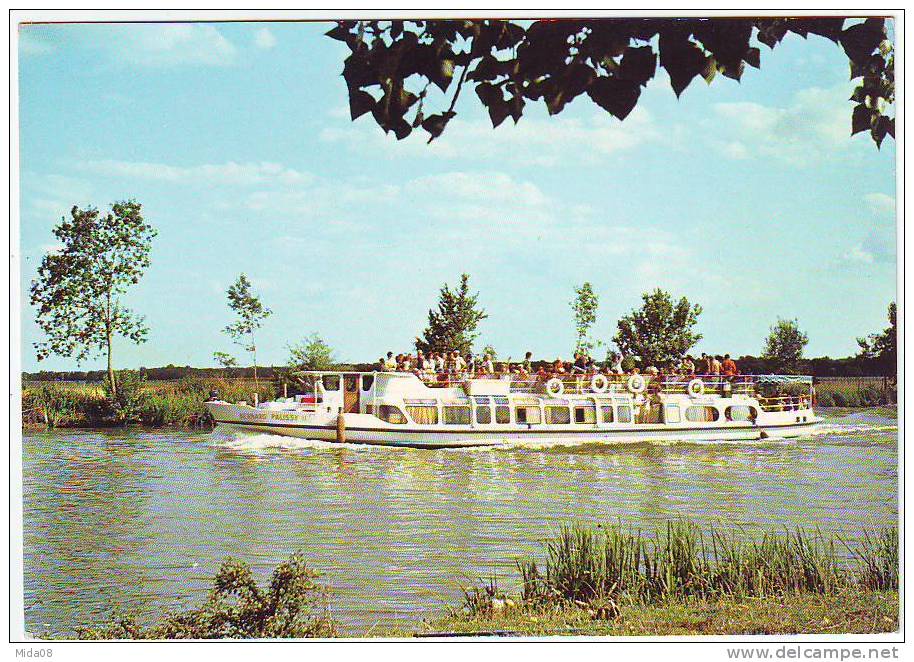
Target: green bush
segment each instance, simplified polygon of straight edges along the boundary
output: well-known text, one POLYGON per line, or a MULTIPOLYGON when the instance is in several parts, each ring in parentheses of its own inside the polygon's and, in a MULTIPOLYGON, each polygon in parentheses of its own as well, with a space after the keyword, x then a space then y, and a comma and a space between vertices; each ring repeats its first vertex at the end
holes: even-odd
POLYGON ((108 417, 113 423, 124 424, 137 420, 143 403, 146 380, 143 374, 133 371, 124 370, 115 372, 115 389, 113 389, 110 380, 106 377, 103 383, 103 391, 107 404, 108 417))
POLYGON ((301 555, 297 553, 274 570, 269 586, 265 589, 258 586, 248 565, 233 559, 226 560, 215 577, 208 598, 201 606, 184 612, 168 614, 159 622, 147 628, 140 626, 132 615, 115 614, 109 623, 100 627, 82 629, 78 633, 79 639, 96 640, 121 639, 244 639, 333 637, 336 633, 335 625, 326 610, 326 589, 315 582, 318 575, 306 565, 301 555))

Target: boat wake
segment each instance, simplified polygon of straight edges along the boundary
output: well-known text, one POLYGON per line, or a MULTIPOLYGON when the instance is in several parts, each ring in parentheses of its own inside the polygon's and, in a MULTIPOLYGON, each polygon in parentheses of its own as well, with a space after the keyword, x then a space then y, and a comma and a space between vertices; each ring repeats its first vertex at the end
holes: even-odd
POLYGON ((325 450, 346 448, 351 449, 362 449, 366 447, 361 444, 339 443, 313 439, 308 439, 258 432, 228 432, 217 428, 211 435, 213 445, 219 448, 240 452, 254 452, 274 450, 302 450, 306 449, 325 450))

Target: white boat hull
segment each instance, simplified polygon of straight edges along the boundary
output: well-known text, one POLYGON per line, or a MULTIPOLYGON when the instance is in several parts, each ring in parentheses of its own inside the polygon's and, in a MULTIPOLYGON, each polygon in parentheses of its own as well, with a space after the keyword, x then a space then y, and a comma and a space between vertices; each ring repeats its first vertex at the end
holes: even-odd
MULTIPOLYGON (((731 422, 721 424, 637 424, 575 425, 572 430, 567 426, 538 425, 527 427, 490 425, 473 428, 466 426, 397 426, 381 422, 372 416, 360 414, 345 414, 345 442, 416 448, 434 448, 517 445, 562 446, 594 443, 613 444, 733 441, 754 441, 770 437, 789 438, 808 435, 820 420, 813 416, 781 416, 777 424, 757 425, 747 422, 731 422)), ((340 442, 335 415, 331 421, 314 415, 261 410, 216 402, 206 404, 219 427, 244 432, 257 432, 313 440, 340 442)))

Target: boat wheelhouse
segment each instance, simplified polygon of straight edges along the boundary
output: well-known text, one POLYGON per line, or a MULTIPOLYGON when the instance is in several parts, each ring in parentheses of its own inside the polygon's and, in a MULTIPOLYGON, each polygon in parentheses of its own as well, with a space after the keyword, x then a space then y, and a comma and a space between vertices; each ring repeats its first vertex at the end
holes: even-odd
POLYGON ((648 441, 757 440, 771 436, 792 438, 806 433, 820 420, 813 412, 814 389, 811 377, 771 375, 721 376, 574 375, 540 379, 515 380, 484 377, 459 378, 398 372, 312 372, 297 373, 305 385, 304 393, 263 403, 229 403, 213 398, 205 404, 219 426, 318 440, 426 448, 517 444, 533 441, 538 444, 633 443, 648 441))

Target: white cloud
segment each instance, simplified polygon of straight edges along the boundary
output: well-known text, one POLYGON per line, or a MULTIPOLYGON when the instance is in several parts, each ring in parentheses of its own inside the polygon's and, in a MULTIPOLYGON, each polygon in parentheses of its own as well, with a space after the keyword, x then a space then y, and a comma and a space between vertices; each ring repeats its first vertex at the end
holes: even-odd
POLYGON ((882 193, 869 193, 864 196, 864 198, 870 208, 874 213, 887 215, 891 217, 895 217, 896 207, 895 197, 882 193))
POLYGON ((194 183, 205 182, 213 184, 251 186, 264 184, 286 186, 299 186, 309 184, 315 178, 309 173, 296 170, 272 162, 246 163, 229 162, 221 164, 205 164, 193 166, 175 166, 161 163, 135 162, 112 160, 98 160, 85 163, 84 168, 93 173, 110 176, 182 183, 194 183))
POLYGON ((455 119, 450 122, 442 135, 427 145, 428 135, 420 129, 401 142, 391 134, 386 134, 368 117, 342 127, 325 128, 320 135, 321 141, 345 144, 353 150, 364 150, 366 146, 395 155, 421 156, 430 158, 455 160, 468 156, 474 158, 498 158, 529 165, 554 166, 566 159, 597 161, 606 156, 626 152, 643 143, 658 140, 661 136, 648 112, 637 107, 623 123, 606 113, 595 114, 585 120, 561 117, 541 119, 523 118, 515 126, 510 119, 494 130, 488 120, 469 121, 455 119))
POLYGON ((73 205, 87 205, 92 203, 93 188, 87 181, 72 177, 54 174, 46 175, 39 175, 32 172, 24 172, 22 179, 23 192, 22 201, 23 213, 40 217, 56 219, 67 214, 73 205))
POLYGON ((749 158, 749 151, 745 145, 739 141, 732 141, 723 145, 721 149, 726 157, 736 160, 740 160, 749 158))
POLYGON ((867 264, 894 264, 896 260, 896 250, 894 236, 886 232, 873 229, 863 240, 852 247, 842 258, 846 261, 867 264))
POLYGON ((106 32, 105 46, 117 60, 126 64, 154 67, 188 64, 223 66, 235 62, 236 48, 216 28, 210 25, 180 23, 119 26, 103 26, 106 32))
POLYGON ((753 102, 719 103, 714 105, 714 110, 720 121, 717 130, 728 140, 722 152, 731 158, 772 157, 796 165, 810 165, 838 151, 846 150, 859 143, 852 140, 850 134, 851 105, 847 102, 848 86, 842 85, 831 89, 809 88, 796 93, 790 104, 785 106, 768 106, 753 102))
POLYGON ((273 48, 276 44, 276 39, 272 32, 268 28, 264 27, 257 30, 254 34, 254 43, 258 48, 266 50, 273 48))

